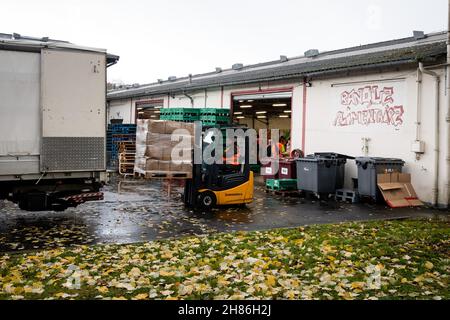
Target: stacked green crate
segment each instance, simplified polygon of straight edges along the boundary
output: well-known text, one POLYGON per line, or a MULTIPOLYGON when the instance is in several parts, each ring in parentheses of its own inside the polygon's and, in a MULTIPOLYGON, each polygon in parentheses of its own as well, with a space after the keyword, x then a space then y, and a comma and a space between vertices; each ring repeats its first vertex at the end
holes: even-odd
POLYGON ((295 179, 279 179, 281 180, 275 179, 267 179, 266 182, 266 188, 270 190, 283 191, 292 191, 297 190, 297 180, 295 179))
POLYGON ((190 122, 199 121, 200 109, 190 108, 162 108, 164 109, 160 109, 160 119, 162 120, 166 120, 182 122, 190 122))
POLYGON ((274 184, 275 180, 273 179, 267 179, 266 182, 266 188, 270 190, 274 190, 274 184))
POLYGON ((200 110, 200 120, 204 126, 209 126, 222 125, 229 124, 230 122, 230 110, 228 109, 216 108, 204 108, 200 110))
POLYGON ((274 187, 276 190, 285 191, 297 190, 297 180, 295 179, 282 179, 280 180, 275 180, 274 185, 274 187))

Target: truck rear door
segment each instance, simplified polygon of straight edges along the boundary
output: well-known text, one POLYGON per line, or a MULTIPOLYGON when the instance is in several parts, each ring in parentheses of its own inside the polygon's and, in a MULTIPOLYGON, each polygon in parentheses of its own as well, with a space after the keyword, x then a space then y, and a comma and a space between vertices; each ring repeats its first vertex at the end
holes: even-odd
POLYGON ((41 96, 42 118, 42 139, 40 167, 42 172, 66 172, 89 171, 105 171, 106 100, 106 54, 93 52, 85 52, 56 49, 43 49, 41 53, 41 96))

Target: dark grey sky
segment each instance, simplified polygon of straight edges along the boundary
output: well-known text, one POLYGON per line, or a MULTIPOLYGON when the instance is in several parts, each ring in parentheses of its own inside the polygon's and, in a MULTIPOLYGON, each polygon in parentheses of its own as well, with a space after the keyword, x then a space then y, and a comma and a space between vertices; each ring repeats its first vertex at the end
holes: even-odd
POLYGON ((237 62, 248 64, 277 59, 279 55, 298 56, 308 49, 316 48, 322 51, 410 36, 415 29, 429 32, 445 30, 447 23, 447 0, 441 0, 289 0, 136 0, 93 0, 89 1, 63 0, 4 0, 1 6, 0 32, 50 37, 70 41, 77 44, 105 48, 110 52, 121 56, 120 63, 109 70, 109 80, 130 83, 147 83, 173 75, 180 76, 211 71, 217 66, 226 68, 237 62))

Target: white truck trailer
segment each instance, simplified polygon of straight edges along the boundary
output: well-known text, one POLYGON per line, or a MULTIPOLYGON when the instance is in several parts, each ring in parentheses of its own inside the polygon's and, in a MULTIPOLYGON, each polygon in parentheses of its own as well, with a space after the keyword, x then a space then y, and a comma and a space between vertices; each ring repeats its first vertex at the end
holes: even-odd
POLYGON ((0 34, 0 199, 6 198, 18 203, 21 208, 27 210, 60 210, 88 199, 94 199, 101 185, 101 178, 106 169, 105 149, 106 139, 106 71, 109 66, 116 63, 120 57, 108 54, 105 50, 78 46, 64 41, 26 37, 15 34, 0 34))

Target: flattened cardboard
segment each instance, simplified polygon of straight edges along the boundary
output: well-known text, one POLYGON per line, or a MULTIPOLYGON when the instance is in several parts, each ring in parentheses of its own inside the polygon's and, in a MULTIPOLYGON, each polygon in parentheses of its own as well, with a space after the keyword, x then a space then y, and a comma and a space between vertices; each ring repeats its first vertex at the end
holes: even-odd
POLYGON ((403 187, 403 185, 399 183, 379 183, 378 186, 384 191, 394 190, 398 189, 402 189, 403 187))
POLYGON ((378 186, 386 202, 390 207, 395 208, 407 207, 416 206, 421 206, 424 204, 419 200, 417 199, 417 195, 411 183, 411 175, 402 173, 392 172, 394 173, 379 174, 377 177, 378 182, 378 186))

